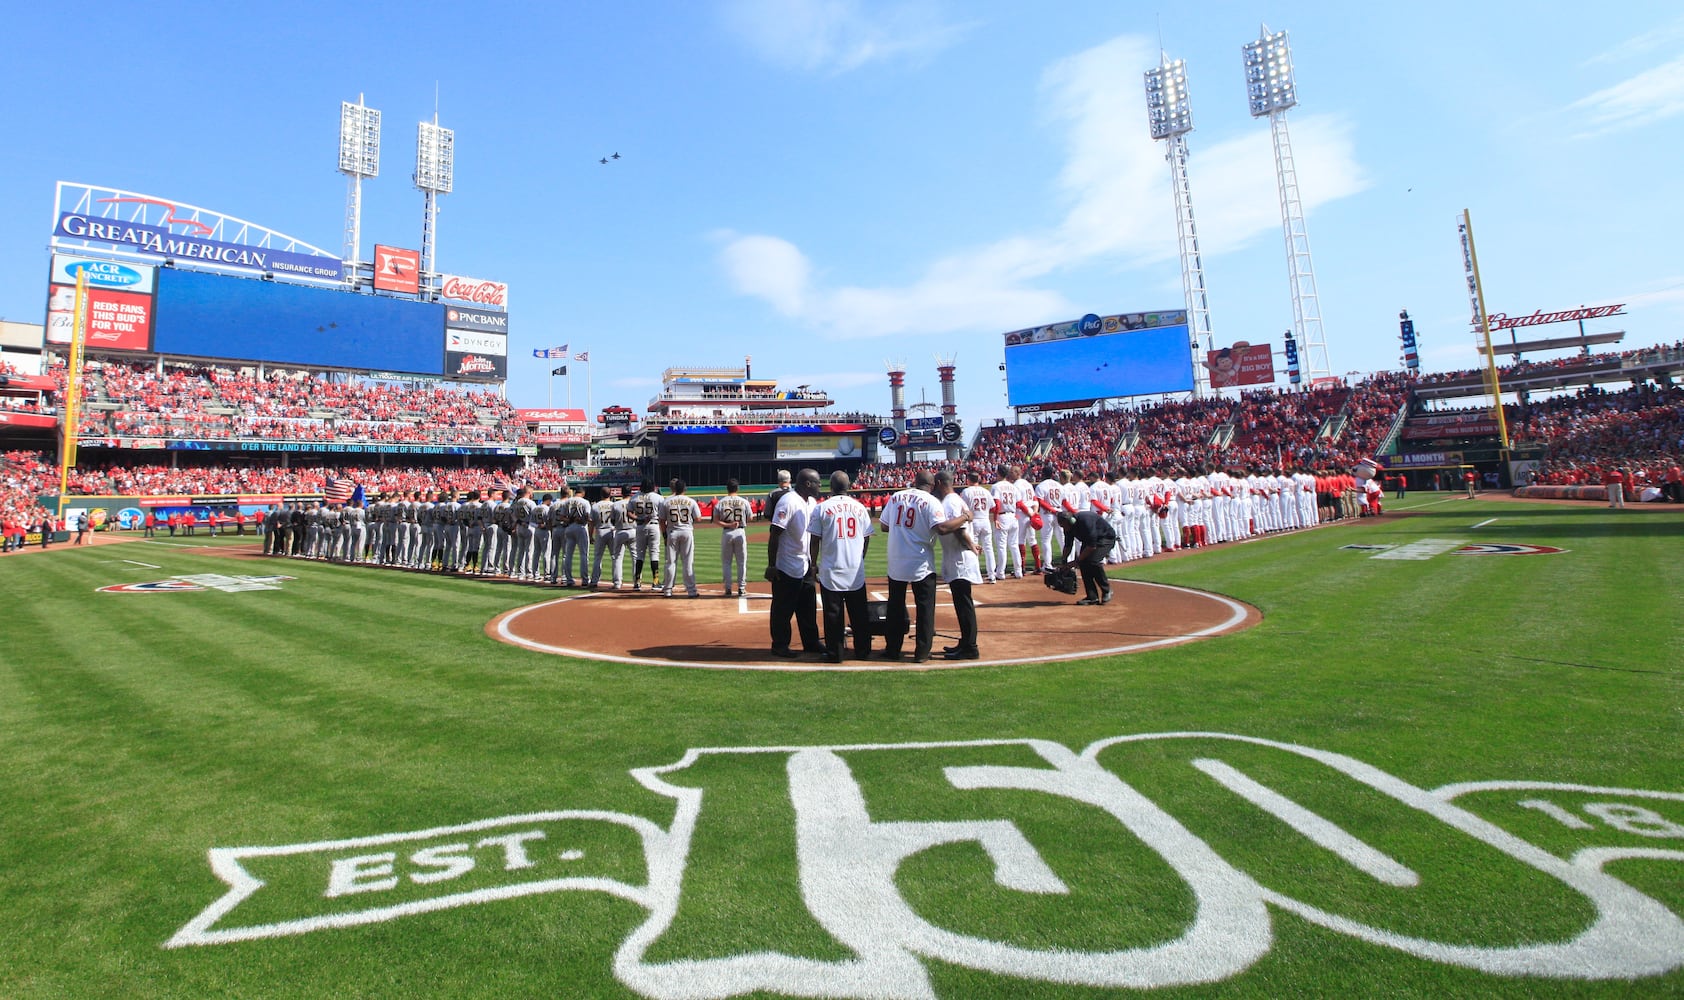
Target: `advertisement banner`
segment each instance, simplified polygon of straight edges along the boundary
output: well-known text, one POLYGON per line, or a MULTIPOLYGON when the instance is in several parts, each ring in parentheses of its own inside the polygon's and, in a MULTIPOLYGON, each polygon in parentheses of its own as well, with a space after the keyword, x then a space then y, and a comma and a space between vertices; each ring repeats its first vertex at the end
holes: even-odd
POLYGON ((468 352, 446 351, 445 377, 479 380, 501 380, 507 378, 507 357, 502 355, 468 352))
POLYGON ((151 266, 56 253, 52 257, 50 284, 74 286, 80 274, 86 274, 88 287, 150 294, 154 289, 155 269, 151 266))
POLYGON ((61 214, 54 231, 55 237, 92 241, 125 247, 147 255, 189 263, 199 261, 221 266, 273 273, 279 277, 301 277, 322 280, 343 280, 343 263, 336 258, 274 250, 172 233, 168 228, 67 212, 61 214))
POLYGON ((1436 419, 1429 423, 1412 423, 1405 426, 1401 436, 1406 440, 1430 440, 1492 436, 1498 433, 1498 424, 1483 413, 1462 419, 1448 420, 1436 419))
POLYGON ((535 441, 540 445, 588 445, 592 440, 589 432, 569 432, 565 433, 545 433, 535 435, 535 441))
POLYGON ((507 336, 503 334, 496 334, 470 330, 446 329, 446 350, 450 352, 486 354, 505 358, 507 354, 507 336))
MULTIPOLYGON (((117 291, 89 286, 87 293, 87 324, 85 330, 85 347, 89 349, 150 351, 153 313, 152 295, 117 291)), ((73 328, 75 289, 67 286, 52 286, 49 300, 48 343, 69 344, 73 328)))
POLYGON ((446 326, 451 328, 500 333, 507 333, 509 329, 508 317, 506 313, 488 311, 483 309, 473 309, 450 305, 446 310, 446 326))
POLYGON ((448 274, 440 275, 439 299, 453 303, 464 303, 489 309, 507 310, 508 284, 448 274))
POLYGON ((57 423, 57 416, 35 413, 13 412, 0 410, 0 425, 48 429, 55 427, 57 423))
POLYGON ((1271 344, 1254 345, 1239 340, 1230 347, 1207 352, 1205 363, 1212 389, 1273 383, 1275 379, 1271 344))
POLYGON ((555 423, 567 423, 584 424, 587 420, 584 408, 518 408, 514 411, 517 419, 529 424, 540 423, 546 424, 555 423))
POLYGON ((373 274, 374 288, 378 291, 388 291, 414 295, 419 293, 420 273, 418 251, 376 244, 374 248, 374 261, 373 274))
POLYGON ((791 435, 778 437, 776 444, 776 459, 781 460, 794 460, 817 459, 823 460, 856 459, 861 457, 863 449, 862 439, 857 435, 791 435))

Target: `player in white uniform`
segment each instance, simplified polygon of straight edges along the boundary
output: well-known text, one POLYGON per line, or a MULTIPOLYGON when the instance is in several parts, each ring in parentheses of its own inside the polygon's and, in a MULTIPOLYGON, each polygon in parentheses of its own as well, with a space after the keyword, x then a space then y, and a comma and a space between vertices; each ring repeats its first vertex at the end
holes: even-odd
POLYGON ((686 486, 684 480, 675 478, 672 482, 672 493, 662 508, 661 525, 668 557, 667 573, 662 589, 665 597, 672 597, 681 573, 688 598, 698 597, 694 568, 694 526, 700 521, 700 508, 696 501, 685 494, 686 486))
POLYGON ((1003 574, 1003 568, 997 570, 993 537, 993 526, 997 509, 997 504, 989 488, 980 484, 982 473, 977 470, 966 470, 964 476, 965 486, 959 495, 973 515, 971 527, 972 536, 982 553, 983 572, 981 582, 993 585, 1003 574))
POLYGON ((1066 510, 1063 495, 1064 485, 1060 482, 1057 469, 1049 464, 1042 468, 1042 481, 1034 487, 1034 495, 1042 522, 1037 549, 1037 561, 1043 568, 1053 563, 1054 540, 1062 541, 1063 533, 1057 525, 1057 514, 1066 510))
POLYGON ((1010 470, 1016 495, 1019 535, 1019 556, 1030 572, 1040 572, 1045 568, 1037 534, 1038 530, 1032 522, 1038 515, 1039 508, 1035 498, 1035 487, 1024 477, 1022 468, 1015 466, 1010 470), (1028 566, 1027 555, 1033 555, 1033 566, 1028 566))
POLYGON ((864 562, 871 535, 875 533, 875 523, 863 504, 848 494, 851 483, 845 471, 835 471, 830 476, 831 496, 811 509, 806 529, 810 539, 810 556, 820 590, 825 651, 823 660, 836 664, 842 661, 844 609, 852 630, 854 659, 869 659, 871 642, 864 562))
POLYGON ((1009 559, 1016 568, 1012 575, 1016 578, 1022 578, 1024 567, 1024 554, 1020 539, 1017 503, 1020 498, 1010 468, 1003 465, 998 468, 999 480, 992 486, 991 493, 995 503, 994 532, 993 539, 996 555, 994 562, 998 578, 1005 579, 1009 559))
POLYGON ((726 480, 727 495, 717 500, 713 506, 712 521, 722 528, 721 541, 721 560, 726 597, 732 597, 734 588, 738 596, 746 595, 747 568, 746 547, 746 524, 752 516, 752 505, 738 493, 740 485, 736 478, 726 480))
POLYGON ((630 512, 634 523, 633 546, 634 559, 633 590, 640 590, 643 568, 646 561, 651 562, 652 585, 658 586, 660 579, 659 559, 660 551, 660 513, 664 500, 656 490, 653 480, 644 479, 639 491, 630 502, 630 512))
POLYGON ((959 643, 944 650, 943 657, 948 660, 979 659, 978 640, 978 626, 972 586, 983 582, 977 556, 977 543, 971 533, 976 523, 973 510, 954 489, 952 473, 944 470, 935 476, 934 494, 942 505, 942 514, 946 519, 965 518, 964 526, 959 530, 940 534, 942 557, 942 577, 947 582, 960 631, 959 643))

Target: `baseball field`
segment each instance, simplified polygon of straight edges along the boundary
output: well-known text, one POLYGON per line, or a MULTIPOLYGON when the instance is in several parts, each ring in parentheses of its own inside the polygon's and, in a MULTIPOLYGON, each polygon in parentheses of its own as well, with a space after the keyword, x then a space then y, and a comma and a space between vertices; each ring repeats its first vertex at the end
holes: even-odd
MULTIPOLYGON (((1133 651, 939 670, 791 671, 686 668, 690 655, 583 657, 499 641, 491 622, 566 593, 525 585, 253 556, 251 539, 165 538, 0 559, 7 624, 0 654, 0 997, 1072 997, 1137 996, 1636 997, 1684 994, 1684 513, 1412 494, 1384 516, 1115 567, 1113 578, 1216 594, 1256 612, 1247 627, 1133 651)), ((769 602, 612 595, 554 605, 562 635, 613 619, 624 649, 702 650, 719 627, 760 629, 769 602)), ((1027 583, 1004 600, 979 587, 983 638, 1051 649, 1094 632, 1137 632, 1129 599, 1096 609, 1027 583)), ((697 547, 702 581, 718 591, 717 543, 704 531, 697 547)))

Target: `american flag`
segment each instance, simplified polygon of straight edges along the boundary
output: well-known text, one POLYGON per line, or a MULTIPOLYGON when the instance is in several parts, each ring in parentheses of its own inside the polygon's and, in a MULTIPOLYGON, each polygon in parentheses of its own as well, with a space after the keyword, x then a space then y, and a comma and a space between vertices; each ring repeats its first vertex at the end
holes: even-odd
POLYGON ((505 479, 495 479, 490 482, 488 492, 493 495, 498 492, 504 492, 506 496, 512 498, 515 488, 510 482, 505 479))
POLYGON ((551 359, 567 359, 569 348, 568 344, 563 345, 546 349, 533 349, 533 356, 536 358, 551 359))
POLYGON ((351 500, 358 487, 355 481, 330 477, 326 481, 324 492, 325 500, 330 503, 346 503, 351 500))
POLYGON ((573 360, 580 362, 589 362, 589 354, 587 350, 574 355, 573 360))

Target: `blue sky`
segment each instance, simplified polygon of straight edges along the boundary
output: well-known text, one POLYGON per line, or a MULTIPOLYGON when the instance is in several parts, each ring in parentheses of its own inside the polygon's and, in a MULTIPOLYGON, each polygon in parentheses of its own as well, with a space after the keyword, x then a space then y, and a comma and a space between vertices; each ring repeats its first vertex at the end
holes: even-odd
MULTIPOLYGON (((1684 130, 1684 10, 1675 2, 1569 3, 1186 4, 1159 14, 1138 4, 822 0, 722 0, 718 3, 249 5, 158 2, 120 23, 35 4, 8 14, 9 95, 0 107, 0 317, 41 322, 54 181, 65 178, 158 195, 248 219, 330 249, 340 246, 345 184, 334 168, 338 102, 362 94, 385 115, 381 176, 365 185, 364 243, 420 244, 421 197, 410 184, 416 123, 434 112, 457 133, 456 191, 444 198, 437 247, 441 270, 510 282, 512 401, 545 406, 549 367, 529 349, 563 343, 590 352, 590 400, 644 408, 666 365, 733 365, 752 354, 756 373, 830 389, 843 407, 888 411, 884 359, 905 359, 911 400, 939 398, 933 355, 957 354, 960 412, 969 427, 1005 412, 1002 331, 1097 314, 1182 306, 1168 168, 1146 130, 1141 74, 1163 49, 1187 60, 1194 115, 1190 170, 1217 343, 1278 341, 1292 319, 1267 125, 1247 115, 1239 51, 1263 22, 1291 32, 1301 103, 1290 119, 1333 370, 1366 372, 1397 365, 1397 310, 1411 310, 1427 368, 1470 367, 1475 359, 1456 235, 1457 213, 1472 210, 1489 309, 1511 313, 1625 301, 1631 315, 1591 327, 1628 330, 1628 346, 1676 341, 1684 313, 1684 130)), ((574 365, 573 402, 586 404, 585 365, 574 365)))

